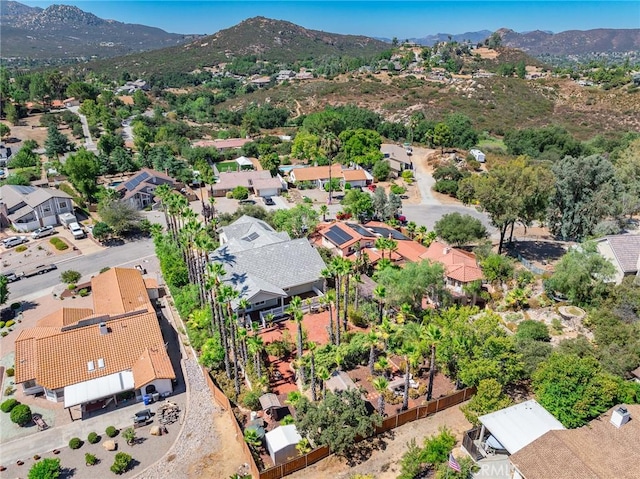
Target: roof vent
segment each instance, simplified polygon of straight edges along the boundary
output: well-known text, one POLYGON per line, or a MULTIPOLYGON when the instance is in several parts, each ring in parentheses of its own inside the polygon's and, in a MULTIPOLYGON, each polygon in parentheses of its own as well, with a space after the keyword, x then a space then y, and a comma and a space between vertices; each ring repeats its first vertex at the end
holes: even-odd
POLYGON ((627 409, 627 408, 621 406, 614 410, 610 422, 618 428, 622 427, 625 424, 631 419, 631 416, 627 409))
POLYGON ((447 255, 450 251, 450 248, 449 247, 445 247, 443 250, 443 255, 447 255))
POLYGON ((105 335, 109 332, 106 322, 102 322, 100 323, 99 324, 100 335, 105 335))

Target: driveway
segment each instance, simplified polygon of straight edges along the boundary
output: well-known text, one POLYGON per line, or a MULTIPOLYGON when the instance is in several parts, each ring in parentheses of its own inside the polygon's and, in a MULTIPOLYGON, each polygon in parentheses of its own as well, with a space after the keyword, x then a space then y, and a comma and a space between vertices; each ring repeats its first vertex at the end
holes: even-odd
POLYGON ((86 116, 79 113, 79 108, 81 108, 77 106, 68 107, 68 109, 77 115, 78 115, 81 121, 83 132, 85 138, 85 142, 84 147, 90 151, 97 152, 97 148, 95 143, 93 141, 90 132, 86 116))

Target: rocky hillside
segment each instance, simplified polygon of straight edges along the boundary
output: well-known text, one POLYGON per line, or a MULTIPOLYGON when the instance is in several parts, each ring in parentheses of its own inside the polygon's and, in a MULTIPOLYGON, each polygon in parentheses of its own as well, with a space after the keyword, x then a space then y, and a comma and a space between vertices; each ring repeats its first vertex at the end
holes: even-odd
POLYGON ((73 6, 61 5, 53 5, 45 9, 31 7, 12 1, 1 1, 0 6, 0 25, 2 29, 2 58, 8 58, 50 61, 79 58, 84 59, 93 57, 102 58, 124 55, 131 53, 166 47, 192 40, 193 36, 168 33, 160 29, 141 25, 127 24, 111 20, 106 20, 73 6))
POLYGON ((561 32, 556 34, 540 31, 534 31, 526 33, 518 33, 509 29, 497 30, 502 39, 502 45, 522 50, 534 56, 551 55, 559 55, 563 56, 578 55, 593 53, 615 53, 640 51, 640 29, 598 29, 582 31, 574 30, 561 32))

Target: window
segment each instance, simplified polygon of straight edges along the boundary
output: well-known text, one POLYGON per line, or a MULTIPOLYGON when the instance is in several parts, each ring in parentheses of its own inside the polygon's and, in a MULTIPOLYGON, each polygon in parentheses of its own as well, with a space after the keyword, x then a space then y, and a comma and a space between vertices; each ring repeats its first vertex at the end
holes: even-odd
POLYGON ((62 208, 67 208, 67 203, 65 201, 61 201, 60 203, 59 201, 59 207, 62 208))
POLYGON ((256 302, 252 305, 255 306, 253 307, 265 304, 265 301, 258 301, 260 302, 256 302))
POLYGON ((87 364, 88 371, 93 371, 95 370, 95 366, 94 361, 88 361, 87 364))
POLYGON ((99 369, 103 369, 105 367, 105 363, 104 358, 99 358, 97 362, 98 363, 98 367, 99 369))
POLYGON ((44 206, 43 207, 43 212, 47 213, 50 212, 51 212, 51 208, 48 204, 44 206))

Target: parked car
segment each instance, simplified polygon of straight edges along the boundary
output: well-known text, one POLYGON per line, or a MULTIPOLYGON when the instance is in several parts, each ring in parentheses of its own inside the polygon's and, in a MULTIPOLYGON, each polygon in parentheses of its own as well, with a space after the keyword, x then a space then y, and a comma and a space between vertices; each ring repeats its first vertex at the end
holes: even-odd
POLYGON ((80 225, 79 223, 75 222, 70 224, 69 225, 69 229, 75 239, 80 239, 85 238, 86 234, 84 230, 80 225))
POLYGON ((28 270, 22 273, 22 276, 27 277, 35 276, 36 275, 40 275, 57 269, 57 266, 54 264, 49 264, 47 265, 40 265, 30 270, 28 270))
POLYGON ((43 227, 36 229, 38 230, 33 231, 31 235, 33 239, 39 239, 51 235, 55 232, 55 229, 51 226, 45 226, 43 227))
POLYGON ((21 276, 17 275, 13 272, 8 272, 10 273, 5 273, 1 276, 4 276, 7 280, 8 284, 9 283, 20 280, 21 278, 21 276))
POLYGON ((27 238, 23 236, 12 236, 14 237, 10 237, 3 240, 3 245, 7 248, 11 248, 22 244, 28 242, 28 238, 27 238))
POLYGON ((376 188, 377 190, 377 185, 373 183, 372 183, 368 185, 367 186, 367 187, 370 191, 375 192, 376 188))
POLYGON ((399 214, 395 214, 394 217, 400 224, 404 226, 405 225, 407 224, 407 220, 406 216, 399 214))
POLYGON ((263 200, 265 205, 270 206, 276 205, 272 197, 264 197, 263 200))

